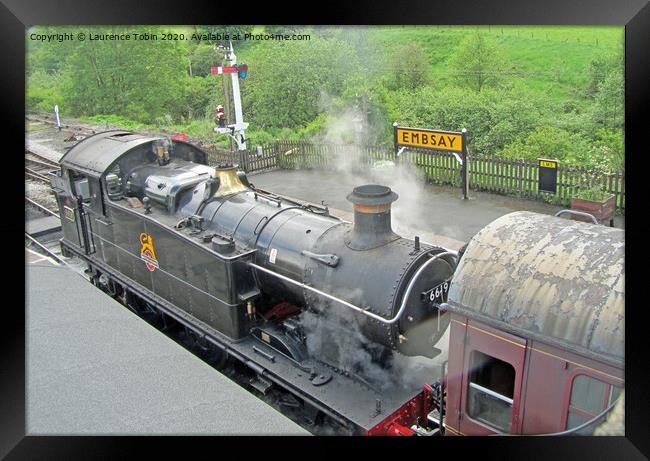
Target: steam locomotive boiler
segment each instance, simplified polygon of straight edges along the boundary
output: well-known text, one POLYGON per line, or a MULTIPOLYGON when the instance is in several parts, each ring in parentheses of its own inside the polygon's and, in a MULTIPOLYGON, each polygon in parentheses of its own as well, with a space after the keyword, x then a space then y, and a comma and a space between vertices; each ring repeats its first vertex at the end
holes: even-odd
POLYGON ((440 313, 456 263, 455 252, 398 236, 391 229, 391 203, 399 198, 396 193, 381 185, 360 185, 347 196, 354 208, 353 224, 331 216, 327 207, 301 203, 255 188, 232 163, 208 167, 206 153, 189 143, 111 130, 82 140, 63 157, 60 175, 52 181, 62 216, 63 249, 86 260, 93 282, 129 305, 175 319, 211 348, 242 363, 256 374, 250 384, 262 392, 276 385, 295 396, 299 403, 325 413, 353 433, 394 433, 426 421, 431 408, 422 384, 432 381, 436 368, 412 368, 413 379, 390 380, 390 369, 405 370, 403 361, 410 356, 435 357, 439 351, 435 346, 448 326, 448 314, 440 313))

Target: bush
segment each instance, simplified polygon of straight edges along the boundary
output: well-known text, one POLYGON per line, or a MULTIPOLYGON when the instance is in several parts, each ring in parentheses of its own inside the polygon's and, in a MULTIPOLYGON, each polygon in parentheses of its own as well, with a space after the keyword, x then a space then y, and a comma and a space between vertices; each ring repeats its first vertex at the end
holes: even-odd
POLYGON ((602 186, 596 185, 595 184, 589 187, 580 188, 575 195, 575 197, 580 199, 598 202, 602 202, 606 200, 611 194, 604 190, 602 186))
POLYGON ((472 155, 485 156, 495 155, 506 146, 530 132, 545 114, 545 107, 543 103, 530 97, 523 97, 519 90, 501 91, 487 88, 479 93, 471 92, 458 88, 450 87, 439 90, 429 87, 423 87, 414 92, 402 91, 395 94, 387 103, 389 115, 401 125, 456 131, 467 128, 468 132, 468 146, 472 155))
POLYGON ((605 171, 613 172, 624 171, 625 167, 625 158, 624 135, 623 131, 615 131, 600 129, 596 131, 596 139, 592 142, 588 152, 588 156, 592 161, 595 167, 605 171))
POLYGON ((61 78, 59 74, 48 74, 42 71, 35 71, 28 76, 26 84, 26 106, 28 110, 40 110, 48 112, 52 112, 57 104, 60 106, 60 110, 63 111, 65 107, 62 103, 63 99, 60 87, 61 78))
POLYGON ((588 145, 584 138, 578 133, 574 133, 548 126, 543 126, 536 129, 525 138, 516 140, 504 148, 501 155, 506 158, 517 159, 532 159, 543 158, 556 159, 568 165, 585 166, 592 166, 592 160, 588 155, 588 145))

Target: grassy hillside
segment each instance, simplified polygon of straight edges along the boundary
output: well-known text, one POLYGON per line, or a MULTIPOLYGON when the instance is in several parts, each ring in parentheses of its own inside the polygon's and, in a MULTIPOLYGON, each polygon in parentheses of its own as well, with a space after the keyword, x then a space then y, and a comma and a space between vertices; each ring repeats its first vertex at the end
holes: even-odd
POLYGON ((493 38, 510 61, 511 67, 502 70, 504 75, 518 80, 531 89, 559 101, 574 97, 576 89, 588 84, 588 76, 586 70, 592 60, 602 55, 609 56, 623 54, 624 28, 616 26, 526 26, 411 26, 407 27, 369 27, 368 42, 379 54, 396 49, 400 44, 417 43, 424 49, 431 64, 428 73, 433 81, 449 82, 451 73, 448 63, 457 46, 468 34, 477 32, 493 38))

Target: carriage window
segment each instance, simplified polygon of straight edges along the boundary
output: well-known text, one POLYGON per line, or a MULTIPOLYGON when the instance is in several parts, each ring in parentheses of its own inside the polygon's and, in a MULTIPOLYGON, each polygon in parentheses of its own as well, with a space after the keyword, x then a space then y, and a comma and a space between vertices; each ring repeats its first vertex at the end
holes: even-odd
POLYGON ((470 359, 469 382, 467 412, 470 417, 504 431, 509 432, 511 428, 513 400, 515 379, 515 369, 511 364, 477 351, 473 351, 470 359))
POLYGON ((572 429, 592 419, 602 412, 612 403, 617 399, 622 389, 611 385, 586 375, 577 375, 573 380, 567 418, 566 430, 572 429))

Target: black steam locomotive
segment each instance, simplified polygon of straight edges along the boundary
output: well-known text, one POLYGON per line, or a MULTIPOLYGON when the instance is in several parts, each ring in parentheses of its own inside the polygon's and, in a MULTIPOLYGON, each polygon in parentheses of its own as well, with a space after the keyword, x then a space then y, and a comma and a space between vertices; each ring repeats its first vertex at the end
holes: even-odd
POLYGON ((434 380, 440 367, 432 360, 418 366, 411 357, 435 357, 441 351, 435 347, 450 322, 438 309, 445 299, 458 258, 455 252, 398 236, 391 230, 391 203, 399 197, 387 187, 375 185, 358 186, 347 196, 354 206, 354 224, 331 216, 327 207, 293 201, 254 187, 233 164, 207 165, 207 154, 189 143, 119 131, 109 131, 86 138, 68 151, 61 161, 61 174, 52 181, 61 212, 64 251, 87 260, 93 282, 128 305, 148 310, 181 323, 201 341, 222 355, 241 362, 256 374, 251 384, 263 392, 274 385, 290 393, 300 405, 322 412, 352 433, 380 434, 397 433, 414 426, 430 432, 432 403, 428 393, 421 385, 434 380))

